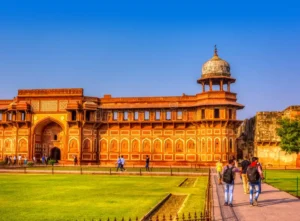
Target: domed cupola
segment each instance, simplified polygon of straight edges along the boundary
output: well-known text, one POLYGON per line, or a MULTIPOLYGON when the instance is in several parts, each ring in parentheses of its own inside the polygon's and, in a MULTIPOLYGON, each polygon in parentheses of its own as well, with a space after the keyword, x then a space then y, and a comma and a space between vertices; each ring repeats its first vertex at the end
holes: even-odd
POLYGON ((230 92, 230 84, 234 83, 235 79, 231 77, 230 68, 230 67, 229 63, 224 60, 220 58, 219 58, 216 46, 215 47, 214 51, 214 55, 211 59, 204 63, 202 67, 202 73, 201 78, 197 80, 198 83, 202 85, 202 92, 222 91, 226 90, 226 91, 230 92), (218 86, 217 88, 213 86, 218 86))
POLYGON ((220 58, 219 58, 216 46, 215 45, 214 55, 211 59, 204 63, 204 64, 202 67, 202 76, 200 77, 204 78, 220 76, 224 76, 229 77, 231 76, 230 71, 230 67, 229 63, 224 60, 220 58))

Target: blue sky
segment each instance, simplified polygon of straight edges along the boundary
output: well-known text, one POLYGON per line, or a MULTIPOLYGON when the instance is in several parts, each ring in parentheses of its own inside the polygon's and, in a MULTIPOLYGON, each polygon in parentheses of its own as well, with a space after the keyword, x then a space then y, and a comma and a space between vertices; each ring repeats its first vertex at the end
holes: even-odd
POLYGON ((238 102, 245 105, 245 109, 239 112, 238 118, 242 119, 253 116, 258 111, 269 111, 284 110, 287 106, 300 104, 300 65, 299 56, 300 46, 299 42, 300 32, 300 4, 295 1, 214 1, 103 1, 29 1, 11 1, 0 1, 0 99, 11 98, 17 95, 17 89, 83 87, 86 95, 101 97, 105 94, 112 94, 112 96, 168 96, 200 93, 202 88, 195 82, 200 77, 202 64, 213 56, 213 45, 217 44, 220 56, 231 64, 232 76, 237 79, 231 90, 238 93, 238 102))

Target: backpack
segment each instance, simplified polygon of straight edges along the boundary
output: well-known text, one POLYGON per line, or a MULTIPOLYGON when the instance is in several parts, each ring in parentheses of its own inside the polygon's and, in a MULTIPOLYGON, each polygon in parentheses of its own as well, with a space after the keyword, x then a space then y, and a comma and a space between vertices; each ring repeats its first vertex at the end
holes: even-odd
POLYGON ((234 167, 229 168, 229 166, 226 167, 228 168, 224 171, 223 176, 223 182, 224 182, 228 184, 232 184, 233 180, 233 173, 232 171, 234 167))
POLYGON ((253 184, 253 183, 257 183, 258 182, 260 177, 257 166, 253 167, 249 166, 247 169, 247 170, 246 174, 247 172, 248 181, 253 184))

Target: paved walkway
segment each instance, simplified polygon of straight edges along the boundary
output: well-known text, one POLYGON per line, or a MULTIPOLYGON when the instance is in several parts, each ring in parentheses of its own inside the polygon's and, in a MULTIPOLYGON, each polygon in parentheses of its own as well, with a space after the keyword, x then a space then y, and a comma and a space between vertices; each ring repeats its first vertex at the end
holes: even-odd
POLYGON ((243 187, 242 182, 239 176, 236 176, 235 182, 233 204, 233 209, 227 206, 223 206, 224 200, 223 185, 218 185, 217 182, 216 175, 212 174, 213 191, 214 199, 214 208, 215 220, 224 220, 229 221, 233 220, 244 221, 300 221, 300 200, 297 198, 285 192, 279 190, 271 186, 266 184, 262 184, 262 193, 259 197, 258 206, 249 206, 249 195, 243 193, 243 187))

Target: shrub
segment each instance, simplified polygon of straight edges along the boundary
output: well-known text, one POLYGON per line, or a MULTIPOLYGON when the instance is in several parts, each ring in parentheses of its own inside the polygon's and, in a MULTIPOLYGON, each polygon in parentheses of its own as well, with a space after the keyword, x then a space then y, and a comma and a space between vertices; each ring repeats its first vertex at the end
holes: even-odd
POLYGON ((27 162, 27 166, 30 167, 34 166, 34 162, 27 162))
POLYGON ((49 160, 48 163, 49 164, 53 166, 56 162, 56 160, 49 160))

